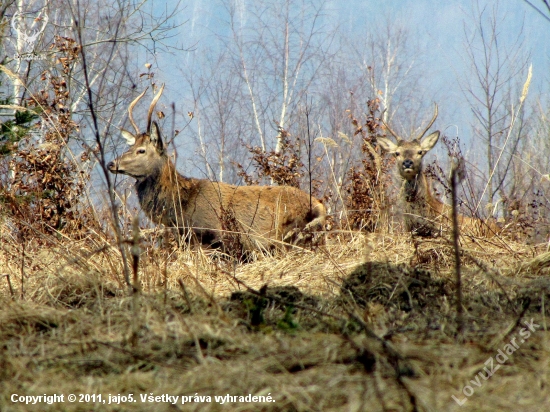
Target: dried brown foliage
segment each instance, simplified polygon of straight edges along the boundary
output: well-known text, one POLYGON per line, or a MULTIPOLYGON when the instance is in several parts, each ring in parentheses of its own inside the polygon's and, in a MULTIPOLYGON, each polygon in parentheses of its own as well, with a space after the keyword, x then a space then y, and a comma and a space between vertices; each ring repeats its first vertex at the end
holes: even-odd
POLYGON ((69 232, 80 231, 85 222, 85 216, 80 213, 78 207, 89 179, 89 173, 81 167, 87 162, 89 153, 83 152, 79 159, 75 158, 68 146, 78 129, 78 125, 73 121, 70 106, 68 80, 71 69, 79 54, 79 48, 72 39, 57 37, 52 49, 60 55, 55 68, 42 74, 43 89, 34 94, 28 100, 28 106, 39 114, 39 120, 34 126, 34 130, 21 139, 16 150, 2 161, 7 162, 11 174, 8 185, 3 186, 1 195, 5 207, 20 235, 36 231, 49 234, 59 231, 69 232))
POLYGON ((270 178, 277 184, 283 186, 291 186, 299 188, 301 179, 305 175, 304 164, 301 159, 301 155, 299 142, 292 140, 290 133, 279 126, 279 135, 282 141, 281 150, 277 152, 273 150, 269 151, 265 151, 259 147, 246 146, 251 154, 255 170, 254 175, 247 174, 242 165, 237 163, 236 165, 239 170, 238 176, 242 177, 247 185, 258 185, 263 178, 270 178))
POLYGON ((515 240, 520 241, 524 239, 530 244, 544 243, 548 241, 550 233, 550 211, 548 207, 548 202, 544 194, 543 190, 537 188, 536 192, 531 194, 531 199, 527 198, 511 197, 503 197, 504 215, 504 224, 506 228, 506 233, 515 240))
MULTIPOLYGON (((446 173, 437 161, 434 161, 425 167, 424 172, 430 182, 431 182, 430 189, 435 197, 446 197, 451 195, 451 187, 449 179, 446 177, 446 173)), ((441 139, 446 149, 448 158, 458 164, 464 165, 465 159, 460 146, 460 141, 458 137, 452 138, 442 134, 441 139)), ((461 169, 462 176, 461 181, 465 182, 469 186, 467 178, 466 168, 463 166, 461 169)), ((457 200, 457 206, 462 207, 467 206, 464 201, 460 196, 457 200)))
POLYGON ((240 260, 245 256, 245 248, 241 238, 242 228, 238 222, 231 206, 227 207, 227 208, 221 205, 221 213, 220 220, 222 228, 222 240, 224 252, 233 258, 240 260))
POLYGON ((387 220, 387 213, 390 202, 386 189, 391 185, 391 159, 382 158, 379 151, 376 147, 376 137, 385 135, 379 116, 379 98, 366 101, 368 110, 363 124, 350 112, 349 117, 355 129, 354 135, 361 134, 362 144, 361 148, 362 154, 361 167, 351 167, 347 174, 343 190, 347 195, 345 199, 345 205, 348 211, 347 218, 347 225, 351 228, 365 230, 371 232, 377 228, 381 221, 387 220))
MULTIPOLYGON (((548 203, 544 195, 544 191, 539 189, 527 195, 519 196, 515 195, 516 191, 512 187, 510 196, 506 195, 505 191, 501 191, 501 205, 494 205, 488 204, 485 211, 475 209, 475 185, 466 173, 462 186, 465 196, 459 196, 456 203, 462 213, 479 218, 490 217, 498 208, 499 212, 498 225, 504 231, 500 233, 517 241, 526 241, 531 244, 540 243, 547 241, 550 230, 548 203)), ((446 197, 450 195, 451 187, 442 166, 435 161, 425 167, 425 173, 432 182, 430 188, 436 197, 446 197)), ((460 147, 459 137, 452 139, 442 135, 442 139, 449 158, 463 161, 464 157, 460 147)))

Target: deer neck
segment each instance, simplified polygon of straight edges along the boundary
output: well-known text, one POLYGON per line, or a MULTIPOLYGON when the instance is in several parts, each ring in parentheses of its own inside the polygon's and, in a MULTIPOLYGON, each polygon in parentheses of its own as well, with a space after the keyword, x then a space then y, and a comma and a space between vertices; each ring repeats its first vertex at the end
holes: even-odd
POLYGON ((180 222, 175 222, 185 209, 191 197, 196 189, 196 184, 195 179, 186 178, 178 173, 174 164, 167 157, 161 167, 153 173, 142 179, 137 180, 135 185, 141 207, 149 216, 154 221, 158 223, 163 223, 167 225, 174 225, 180 222))
POLYGON ((433 212, 440 214, 444 212, 446 208, 444 204, 432 195, 429 186, 429 179, 422 173, 418 173, 414 179, 404 181, 403 188, 403 199, 410 205, 416 207, 426 207, 433 212))
POLYGON ((177 172, 176 168, 170 159, 165 158, 158 168, 157 168, 147 176, 136 179, 136 188, 139 192, 144 189, 153 190, 157 192, 161 192, 169 190, 187 189, 193 179, 186 178, 177 172))
POLYGON ((426 201, 431 198, 431 194, 429 193, 427 179, 423 173, 419 173, 412 179, 405 179, 403 187, 403 193, 405 201, 409 203, 415 203, 421 201, 426 201))

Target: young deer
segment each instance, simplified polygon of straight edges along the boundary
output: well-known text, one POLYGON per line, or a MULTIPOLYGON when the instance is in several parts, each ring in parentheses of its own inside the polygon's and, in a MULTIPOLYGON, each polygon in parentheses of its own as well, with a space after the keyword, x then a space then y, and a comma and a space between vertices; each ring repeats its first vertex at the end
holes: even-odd
POLYGON ((238 186, 182 176, 168 157, 158 124, 151 121, 154 108, 163 91, 164 84, 149 106, 146 133, 140 133, 132 114, 133 108, 146 92, 141 93, 130 105, 128 109, 130 122, 136 131, 136 135, 122 129, 122 135, 130 146, 129 150, 108 164, 108 169, 113 173, 124 174, 136 178, 135 186, 141 207, 153 222, 178 229, 182 235, 188 235, 190 229, 202 244, 218 246, 222 243, 224 229, 228 230, 228 221, 231 230, 239 232, 239 241, 245 250, 264 249, 278 246, 283 242, 295 244, 304 244, 305 240, 312 237, 312 232, 324 228, 326 210, 322 203, 308 194, 294 187, 275 186, 238 186))
MULTIPOLYGON (((448 230, 450 226, 451 207, 443 203, 432 195, 427 178, 422 169, 422 158, 436 145, 441 132, 436 131, 423 138, 435 121, 438 114, 438 109, 436 104, 433 117, 425 129, 416 137, 410 140, 405 140, 398 136, 387 124, 383 122, 385 127, 395 138, 397 143, 392 142, 388 137, 378 137, 377 141, 381 148, 395 156, 398 174, 402 180, 402 185, 400 195, 400 201, 405 223, 406 230, 420 236, 437 236, 444 228, 448 230)), ((492 236, 497 228, 494 224, 487 224, 479 220, 459 215, 458 218, 459 226, 468 233, 477 235, 492 236)))

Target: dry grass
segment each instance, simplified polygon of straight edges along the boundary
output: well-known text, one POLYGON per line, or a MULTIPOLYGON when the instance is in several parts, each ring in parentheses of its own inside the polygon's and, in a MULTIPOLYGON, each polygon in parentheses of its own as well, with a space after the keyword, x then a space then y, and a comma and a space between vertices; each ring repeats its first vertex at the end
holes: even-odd
POLYGON ((23 248, 3 230, 0 248, 0 345, 1 411, 53 410, 169 410, 394 411, 409 410, 542 411, 548 408, 549 349, 546 322, 550 281, 546 249, 497 239, 463 242, 465 334, 457 340, 454 305, 453 254, 449 243, 441 239, 412 240, 409 235, 354 234, 333 235, 327 245, 314 251, 298 250, 275 256, 262 256, 249 263, 232 263, 216 251, 163 249, 143 242, 140 263, 141 294, 132 296, 124 282, 119 252, 104 235, 96 233, 81 241, 51 237, 49 247, 30 242, 23 248), (450 396, 463 400, 462 388, 485 367, 484 362, 504 347, 532 317, 539 326, 495 374, 477 387, 462 408, 450 396), (121 405, 96 405, 83 403, 31 406, 9 401, 12 393, 27 395, 95 393, 103 396, 133 393, 138 402, 121 405), (212 396, 212 403, 189 403, 175 407, 165 403, 141 403, 139 394, 212 396), (214 401, 214 395, 270 395, 276 403, 233 403, 224 406, 214 401))
MULTIPOLYGON (((283 411, 454 411, 462 408, 451 397, 466 401, 462 409, 475 411, 548 411, 549 349, 546 317, 550 292, 550 255, 546 246, 529 246, 496 236, 490 239, 461 239, 464 328, 457 334, 453 249, 447 239, 411 239, 409 234, 344 232, 348 227, 360 227, 379 232, 391 227, 390 161, 381 159, 374 142, 382 134, 376 99, 369 101, 367 117, 362 121, 349 114, 355 135, 362 135, 362 167, 344 171, 344 187, 324 187, 333 210, 346 212, 335 223, 326 245, 311 250, 295 249, 274 256, 260 255, 246 263, 234 261, 220 251, 174 248, 155 230, 142 233, 141 254, 123 235, 112 236, 103 231, 118 218, 128 223, 111 198, 111 209, 95 210, 84 198, 90 183, 86 166, 92 158, 106 165, 103 134, 95 128, 96 148, 87 147, 78 157, 71 152, 77 127, 68 111, 72 64, 80 60, 85 49, 69 38, 55 38, 56 70, 43 74, 43 91, 27 90, 45 131, 46 145, 35 143, 32 133, 20 134, 0 168, 0 239, 0 411, 178 410, 283 411), (68 403, 68 394, 102 395, 107 403, 110 395, 132 395, 137 402, 117 404, 68 403), (11 402, 12 394, 31 396, 64 394, 65 403, 29 405, 11 402), (232 401, 221 406, 214 396, 247 396, 272 396, 275 402, 251 403, 232 401), (122 251, 125 258, 139 257, 139 287, 127 285, 131 270, 123 265, 122 251), (513 355, 487 380, 487 360, 513 348, 513 355), (178 404, 141 402, 140 394, 180 396, 178 404), (522 334, 531 319, 537 326, 528 337, 522 334), (192 402, 195 395, 212 397, 212 402, 192 402), (182 405, 181 396, 192 397, 182 405)), ((318 160, 311 146, 314 136, 307 134, 307 142, 291 141, 287 131, 280 128, 281 152, 277 153, 251 148, 257 176, 242 175, 248 183, 264 179, 296 185, 306 176, 311 190, 323 186, 309 175, 318 160)), ((517 239, 522 238, 521 227, 531 229, 539 220, 523 218, 516 206, 511 211, 517 239)), ((4 74, 24 84, 3 66, 4 74)), ((88 105, 93 117, 96 109, 92 100, 88 105)), ((327 160, 329 139, 323 137, 327 160)), ((541 201, 537 216, 546 210, 541 201)))

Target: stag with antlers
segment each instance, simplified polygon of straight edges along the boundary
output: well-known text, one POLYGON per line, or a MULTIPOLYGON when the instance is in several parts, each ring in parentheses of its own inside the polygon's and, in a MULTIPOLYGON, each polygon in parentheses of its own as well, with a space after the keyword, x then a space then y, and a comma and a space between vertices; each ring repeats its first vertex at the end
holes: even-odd
POLYGON ((133 109, 146 92, 141 93, 128 107, 129 119, 137 134, 122 130, 122 135, 130 146, 129 150, 107 165, 110 172, 133 176, 136 180, 135 186, 141 207, 153 222, 178 229, 183 236, 192 233, 202 244, 219 245, 223 243, 224 233, 230 231, 239 235, 239 241, 245 250, 264 249, 280 246, 285 243, 302 244, 313 238, 314 232, 324 228, 326 210, 322 203, 308 194, 294 187, 280 186, 237 186, 205 179, 190 178, 180 175, 169 157, 158 124, 152 120, 154 109, 164 89, 164 84, 155 96, 148 110, 146 133, 141 133, 133 117, 133 109))
MULTIPOLYGON (((441 132, 435 131, 425 137, 424 136, 433 125, 438 115, 438 108, 435 104, 434 114, 431 120, 421 133, 409 140, 404 140, 384 122, 383 123, 387 131, 396 139, 396 144, 387 137, 378 137, 377 142, 381 148, 395 157, 398 176, 402 181, 400 196, 400 205, 404 218, 406 230, 420 236, 436 236, 449 226, 451 207, 441 202, 432 194, 427 177, 423 171, 423 157, 437 144, 441 132)), ((492 223, 488 224, 479 220, 459 215, 458 220, 460 227, 470 234, 486 236, 492 236, 498 228, 492 223)))

